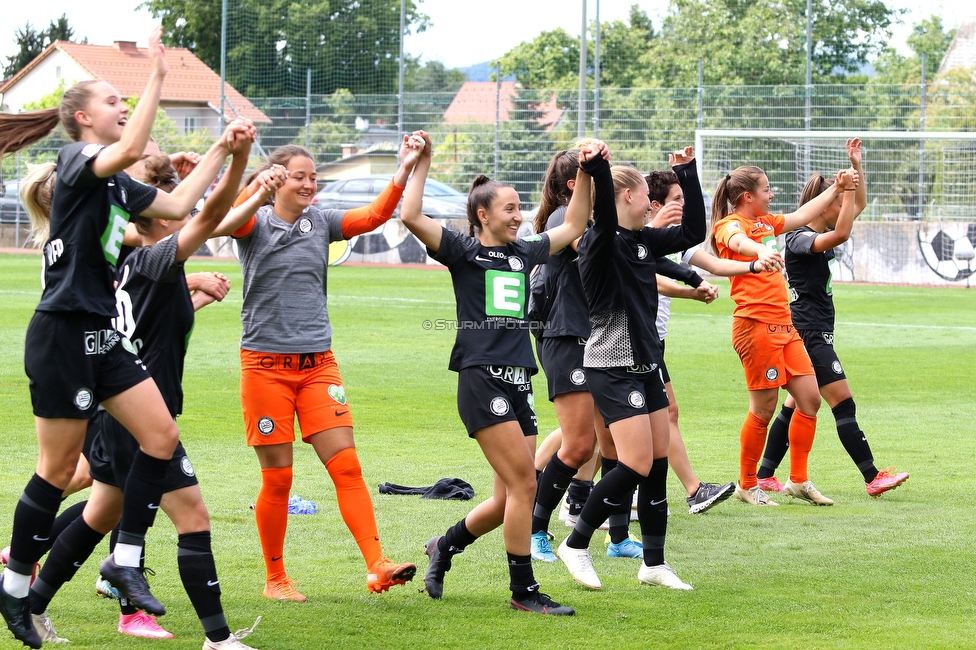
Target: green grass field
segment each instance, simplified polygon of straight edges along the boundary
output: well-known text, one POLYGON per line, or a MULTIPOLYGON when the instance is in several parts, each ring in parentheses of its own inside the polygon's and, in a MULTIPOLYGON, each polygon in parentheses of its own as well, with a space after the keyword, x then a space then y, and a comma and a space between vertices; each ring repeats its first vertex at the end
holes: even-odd
MULTIPOLYGON (((591 547, 604 590, 585 593, 560 565, 535 565, 536 577, 553 598, 578 610, 574 619, 542 617, 510 611, 501 530, 491 533, 456 558, 440 602, 419 593, 420 581, 378 596, 366 592, 363 559, 339 517, 329 476, 308 448, 297 446, 294 493, 319 504, 318 515, 290 517, 285 563, 309 603, 277 603, 262 598, 263 564, 251 509, 259 486, 258 462, 244 444, 238 394, 240 272, 235 262, 193 262, 190 270, 221 270, 233 279, 232 295, 199 313, 186 365, 186 402, 180 428, 211 513, 224 605, 232 629, 249 626, 258 614, 265 619, 247 643, 261 649, 282 648, 951 648, 976 647, 976 552, 972 486, 976 413, 976 291, 841 285, 834 290, 839 315, 835 338, 878 466, 911 471, 909 483, 875 501, 866 495, 860 476, 837 439, 830 411, 824 407, 810 465, 810 477, 837 505, 825 509, 788 501, 776 509, 750 508, 731 499, 702 516, 689 516, 676 478, 669 477, 668 560, 695 591, 679 592, 637 585, 638 560, 606 558, 601 535, 591 547)), ((423 320, 454 317, 454 300, 448 273, 434 270, 341 267, 330 270, 330 310, 335 330, 334 346, 356 420, 357 443, 387 556, 427 568, 421 544, 465 515, 473 504, 377 494, 378 482, 427 485, 442 477, 462 477, 474 486, 478 501, 490 493, 490 471, 475 443, 466 437, 455 408, 455 375, 446 369, 453 334, 423 329, 423 320)), ((723 298, 711 305, 677 300, 670 326, 668 361, 681 409, 681 426, 693 465, 702 480, 729 481, 737 477, 738 431, 748 406, 742 373, 730 341, 732 303, 723 283, 723 298)), ((22 353, 26 327, 39 296, 39 256, 0 256, 0 432, 7 444, 0 470, 0 537, 6 538, 14 505, 32 471, 37 452, 22 353)), ((177 576, 174 527, 162 515, 150 533, 149 564, 156 572, 154 591, 171 611, 161 620, 177 639, 155 642, 118 635, 116 605, 93 596, 97 564, 91 561, 53 602, 48 613, 73 648, 199 648, 204 637, 177 576)), ((535 382, 541 432, 556 427, 541 373, 535 382)), ((3 631, 0 648, 22 647, 3 631)), ((557 543, 569 531, 553 518, 557 543)))

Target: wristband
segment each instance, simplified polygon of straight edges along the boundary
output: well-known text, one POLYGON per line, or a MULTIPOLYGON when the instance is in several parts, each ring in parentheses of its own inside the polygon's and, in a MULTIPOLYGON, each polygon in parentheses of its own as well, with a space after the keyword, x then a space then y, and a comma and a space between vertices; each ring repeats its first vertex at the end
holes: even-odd
POLYGON ((845 192, 852 192, 856 191, 856 188, 852 188, 843 190, 845 192))
POLYGON ((754 274, 759 272, 755 269, 756 262, 758 260, 752 260, 749 265, 749 271, 754 274))

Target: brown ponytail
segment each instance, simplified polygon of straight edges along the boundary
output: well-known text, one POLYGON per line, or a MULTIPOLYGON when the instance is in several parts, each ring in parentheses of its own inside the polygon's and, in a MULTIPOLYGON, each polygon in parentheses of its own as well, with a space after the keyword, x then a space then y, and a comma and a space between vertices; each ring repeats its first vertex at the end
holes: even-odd
POLYGON ((715 242, 715 227, 717 223, 729 215, 737 206, 746 192, 755 192, 765 173, 761 168, 754 166, 741 166, 725 176, 719 183, 712 200, 710 230, 708 241, 712 250, 717 254, 717 250, 715 242))
POLYGON ((544 232, 549 218, 558 207, 568 205, 573 193, 567 186, 568 181, 575 180, 577 171, 579 167, 579 149, 572 149, 558 152, 552 158, 544 178, 541 200, 533 224, 535 232, 539 233, 544 232))
POLYGON ((813 173, 806 183, 801 193, 798 206, 802 206, 815 198, 825 191, 834 184, 834 179, 825 179, 820 173, 813 173))
POLYGON ((55 129, 59 121, 73 141, 80 141, 81 129, 74 116, 77 111, 86 109, 91 95, 91 87, 100 81, 88 80, 79 83, 66 90, 59 107, 24 113, 0 113, 0 155, 21 150, 45 138, 55 129))

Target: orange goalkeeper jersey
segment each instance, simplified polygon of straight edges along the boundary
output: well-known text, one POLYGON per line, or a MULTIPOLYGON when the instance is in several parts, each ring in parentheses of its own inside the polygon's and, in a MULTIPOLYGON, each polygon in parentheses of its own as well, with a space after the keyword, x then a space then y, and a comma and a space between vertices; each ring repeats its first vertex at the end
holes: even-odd
MULTIPOLYGON (((786 283, 782 271, 770 271, 731 277, 731 296, 736 304, 733 315, 772 324, 792 324, 786 283)), ((749 262, 758 259, 738 254, 727 246, 729 241, 735 234, 743 234, 753 241, 779 251, 775 237, 781 233, 785 223, 784 214, 768 215, 752 218, 732 213, 715 225, 715 242, 719 258, 749 262)))

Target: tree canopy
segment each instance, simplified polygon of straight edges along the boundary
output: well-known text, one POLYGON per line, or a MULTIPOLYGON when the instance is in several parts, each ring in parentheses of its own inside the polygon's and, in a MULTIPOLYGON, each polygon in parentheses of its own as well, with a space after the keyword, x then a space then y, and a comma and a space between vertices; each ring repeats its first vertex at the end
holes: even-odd
MULTIPOLYGON (((226 77, 228 82, 245 96, 266 97, 300 96, 305 94, 307 69, 312 71, 312 94, 329 94, 344 87, 355 94, 384 94, 397 92, 398 76, 400 1, 396 0, 231 0, 228 4, 226 77)), ((214 70, 220 69, 221 2, 212 0, 147 0, 143 5, 163 24, 165 44, 189 49, 214 70)), ((415 0, 407 0, 405 21, 408 29, 417 32, 427 29, 428 17, 419 12, 415 0)))
POLYGON ((28 21, 23 28, 19 28, 14 36, 19 49, 14 55, 7 57, 7 63, 3 70, 2 77, 7 79, 15 75, 35 58, 44 51, 47 46, 58 40, 70 41, 74 35, 74 31, 70 26, 66 15, 62 14, 56 21, 51 21, 46 30, 35 29, 33 25, 28 21))

